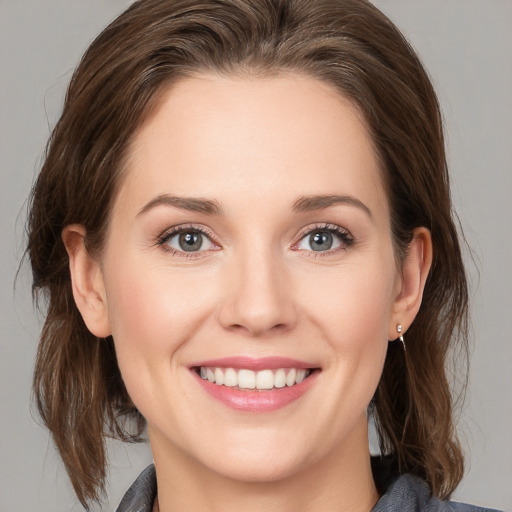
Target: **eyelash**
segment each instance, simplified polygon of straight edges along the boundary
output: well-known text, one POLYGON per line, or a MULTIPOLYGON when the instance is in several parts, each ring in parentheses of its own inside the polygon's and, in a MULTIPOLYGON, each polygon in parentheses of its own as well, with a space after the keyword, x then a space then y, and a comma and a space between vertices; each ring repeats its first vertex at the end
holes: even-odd
MULTIPOLYGON (((309 251, 301 250, 299 251, 308 253, 308 257, 316 258, 330 255, 339 251, 348 249, 355 244, 355 240, 348 230, 334 224, 323 223, 309 226, 306 229, 299 233, 297 242, 293 244, 292 249, 297 247, 301 241, 316 231, 321 231, 330 233, 337 237, 343 246, 337 248, 324 251, 309 251)), ((190 225, 185 225, 172 228, 159 235, 156 245, 175 256, 186 258, 199 258, 204 251, 195 251, 187 252, 174 249, 167 245, 167 242, 175 236, 184 233, 193 231, 202 235, 208 238, 212 244, 218 246, 214 239, 212 231, 200 226, 190 225)))
POLYGON ((294 243, 292 248, 297 246, 303 240, 315 232, 327 232, 337 237, 341 243, 341 247, 324 251, 300 251, 306 253, 306 257, 319 258, 332 255, 340 251, 346 250, 354 245, 356 241, 349 231, 335 224, 321 223, 312 226, 308 226, 306 229, 299 233, 298 242, 294 243))
POLYGON ((168 241, 178 234, 189 232, 194 232, 199 233, 209 239, 213 245, 218 245, 214 241, 213 232, 204 228, 204 227, 192 225, 183 225, 168 230, 158 236, 157 245, 162 247, 163 250, 175 256, 186 258, 195 258, 200 257, 202 251, 193 251, 189 252, 177 250, 166 245, 168 241))

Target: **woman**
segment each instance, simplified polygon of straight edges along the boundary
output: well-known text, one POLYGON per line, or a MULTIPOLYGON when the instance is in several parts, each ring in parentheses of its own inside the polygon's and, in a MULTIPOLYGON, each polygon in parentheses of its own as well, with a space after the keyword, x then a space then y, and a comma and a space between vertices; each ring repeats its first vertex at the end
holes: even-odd
POLYGON ((445 503, 463 475, 463 459, 452 421, 452 402, 443 364, 452 342, 466 339, 467 287, 451 209, 441 122, 436 96, 419 61, 395 27, 371 4, 358 0, 179 1, 147 0, 136 2, 98 37, 87 51, 70 84, 64 110, 50 141, 46 159, 33 193, 28 242, 36 289, 48 292, 49 304, 33 382, 41 416, 53 435, 81 504, 97 499, 105 478, 104 434, 109 433, 128 441, 138 439, 146 425, 155 464, 143 473, 121 503, 119 510, 316 510, 478 510, 474 507, 445 503), (368 411, 376 417, 383 457, 371 464, 368 446, 368 411))

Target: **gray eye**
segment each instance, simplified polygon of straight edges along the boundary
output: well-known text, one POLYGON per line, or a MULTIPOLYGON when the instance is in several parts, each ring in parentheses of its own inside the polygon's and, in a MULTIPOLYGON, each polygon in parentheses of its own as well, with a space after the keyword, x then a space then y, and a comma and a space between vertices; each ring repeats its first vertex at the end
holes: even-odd
POLYGON ((331 232, 325 231, 317 231, 309 235, 309 243, 311 250, 316 251, 325 251, 331 249, 333 244, 333 236, 331 232))
POLYGON ((198 230, 184 230, 169 237, 165 243, 174 250, 182 252, 195 252, 204 251, 212 248, 213 244, 207 235, 198 230))
POLYGON ((349 241, 345 239, 344 233, 339 233, 333 228, 318 228, 312 230, 303 237, 297 245, 298 250, 302 250, 316 252, 325 252, 331 250, 340 248, 343 244, 348 245, 349 241))
POLYGON ((203 243, 203 234, 196 232, 187 232, 179 235, 179 246, 182 250, 187 252, 196 251, 200 250, 203 243))

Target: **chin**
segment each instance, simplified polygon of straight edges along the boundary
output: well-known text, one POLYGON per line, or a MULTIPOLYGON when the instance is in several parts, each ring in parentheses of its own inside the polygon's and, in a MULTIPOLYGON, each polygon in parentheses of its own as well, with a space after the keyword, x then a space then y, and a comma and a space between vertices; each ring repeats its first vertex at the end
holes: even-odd
POLYGON ((222 476, 233 480, 250 483, 276 483, 284 480, 303 470, 309 465, 313 464, 321 457, 324 450, 321 445, 308 445, 303 434, 295 427, 296 436, 288 429, 277 430, 271 429, 250 429, 244 432, 238 431, 225 432, 225 439, 217 439, 217 444, 214 450, 203 449, 197 452, 199 462, 208 467, 212 471, 222 476))
POLYGON ((286 457, 274 456, 270 457, 253 457, 249 459, 239 456, 229 456, 220 463, 210 467, 211 470, 223 477, 242 482, 251 483, 276 483, 285 480, 299 471, 301 464, 296 460, 291 460, 286 457))

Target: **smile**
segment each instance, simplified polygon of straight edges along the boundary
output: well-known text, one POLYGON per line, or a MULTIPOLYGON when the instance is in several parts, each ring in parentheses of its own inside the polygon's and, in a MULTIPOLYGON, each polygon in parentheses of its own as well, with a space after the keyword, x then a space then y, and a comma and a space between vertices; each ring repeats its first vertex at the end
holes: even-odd
POLYGON ((277 388, 291 387, 304 381, 311 373, 311 369, 297 368, 289 368, 265 369, 258 371, 247 369, 239 369, 201 366, 199 369, 199 374, 202 379, 220 386, 225 386, 242 390, 269 390, 277 388))
POLYGON ((308 393, 318 379, 322 369, 314 364, 288 358, 276 357, 255 358, 247 357, 231 357, 198 362, 188 367, 202 390, 215 401, 237 411, 247 413, 268 413, 289 406, 308 393))

